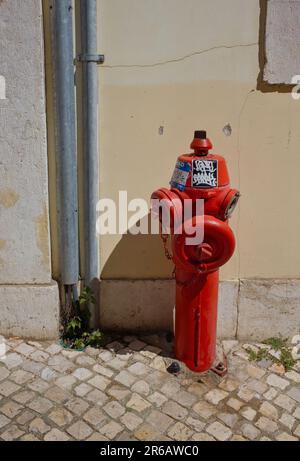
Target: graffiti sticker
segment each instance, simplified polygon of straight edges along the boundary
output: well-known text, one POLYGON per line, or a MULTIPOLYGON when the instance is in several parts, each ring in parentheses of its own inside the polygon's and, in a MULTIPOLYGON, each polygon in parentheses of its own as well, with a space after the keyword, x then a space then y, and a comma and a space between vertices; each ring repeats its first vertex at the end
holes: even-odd
POLYGON ((192 186, 195 187, 218 187, 218 160, 202 160, 198 159, 193 161, 193 165, 192 186))

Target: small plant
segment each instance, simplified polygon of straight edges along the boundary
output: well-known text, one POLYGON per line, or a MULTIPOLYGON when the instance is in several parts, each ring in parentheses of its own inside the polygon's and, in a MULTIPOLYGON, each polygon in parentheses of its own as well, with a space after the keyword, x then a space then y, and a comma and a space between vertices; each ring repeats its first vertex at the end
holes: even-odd
POLYGON ((68 323, 66 324, 62 339, 63 345, 71 349, 82 350, 88 346, 99 348, 103 345, 105 339, 103 333, 99 330, 91 331, 89 327, 90 317, 90 313, 89 306, 92 304, 96 304, 96 300, 93 291, 87 286, 82 292, 76 305, 74 306, 76 315, 70 319, 68 323))
POLYGON ((263 344, 270 346, 273 350, 280 353, 279 358, 270 353, 269 349, 265 348, 259 349, 257 352, 250 348, 246 349, 249 355, 249 360, 258 362, 264 359, 268 359, 274 363, 283 365, 285 371, 289 371, 295 366, 296 362, 293 358, 290 349, 288 345, 288 340, 281 337, 273 337, 263 341, 263 344))

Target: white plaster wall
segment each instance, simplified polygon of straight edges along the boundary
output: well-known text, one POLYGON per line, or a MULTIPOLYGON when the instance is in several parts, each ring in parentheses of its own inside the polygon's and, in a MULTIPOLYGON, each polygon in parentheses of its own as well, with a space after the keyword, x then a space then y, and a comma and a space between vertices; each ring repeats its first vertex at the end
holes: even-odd
POLYGON ((44 61, 42 15, 41 0, 0 0, 0 73, 6 80, 6 99, 0 99, 0 333, 6 335, 16 335, 41 339, 57 337, 58 333, 59 301, 57 285, 51 282, 50 244, 48 206, 48 185, 44 61))
POLYGON ((45 102, 42 13, 40 0, 1 0, 0 5, 0 74, 6 78, 6 100, 0 100, 0 284, 10 284, 47 283, 51 281, 48 205, 47 156, 45 102))
POLYGON ((291 84, 293 76, 300 74, 300 55, 299 51, 300 45, 300 0, 270 0, 267 2, 266 35, 265 52, 266 63, 264 71, 264 79, 271 84, 291 84))

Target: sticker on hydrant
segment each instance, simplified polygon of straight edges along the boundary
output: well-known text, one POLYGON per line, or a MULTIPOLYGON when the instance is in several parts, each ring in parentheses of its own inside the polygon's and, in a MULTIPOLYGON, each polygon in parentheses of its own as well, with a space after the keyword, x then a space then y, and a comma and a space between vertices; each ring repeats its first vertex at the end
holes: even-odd
POLYGON ((193 160, 193 164, 192 187, 218 187, 218 160, 200 160, 196 159, 198 160, 193 160))
POLYGON ((184 162, 178 161, 176 164, 174 172, 170 182, 171 187, 176 188, 182 191, 185 189, 186 184, 190 170, 190 165, 188 162, 184 162))

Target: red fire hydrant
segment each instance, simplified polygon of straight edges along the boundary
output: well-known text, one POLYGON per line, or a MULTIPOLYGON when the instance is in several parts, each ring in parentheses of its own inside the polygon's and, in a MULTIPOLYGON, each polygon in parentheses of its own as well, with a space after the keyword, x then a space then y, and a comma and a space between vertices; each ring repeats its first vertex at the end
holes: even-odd
POLYGON ((193 153, 179 155, 170 184, 170 189, 161 188, 152 194, 152 207, 159 202, 161 207, 167 207, 171 215, 170 226, 172 257, 175 267, 176 289, 175 322, 175 354, 177 359, 183 362, 192 370, 198 372, 203 372, 211 368, 223 374, 226 365, 215 363, 216 357, 216 336, 219 268, 227 262, 233 254, 235 246, 234 234, 227 223, 238 201, 240 194, 238 190, 230 188, 228 171, 225 160, 222 156, 208 153, 212 147, 212 143, 206 136, 206 131, 196 131, 191 146, 193 153), (186 242, 191 233, 185 229, 196 229, 198 225, 203 226, 204 234, 200 243, 192 244, 186 242), (192 216, 186 220, 183 211, 186 201, 192 204, 192 216), (204 213, 199 214, 195 205, 198 198, 202 200, 204 213))

